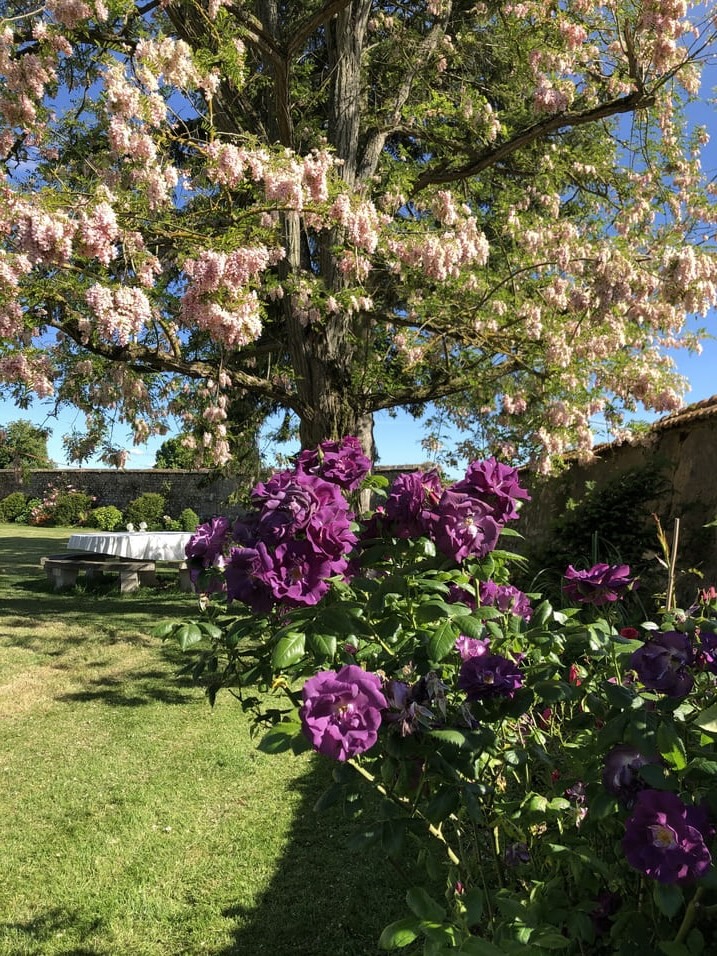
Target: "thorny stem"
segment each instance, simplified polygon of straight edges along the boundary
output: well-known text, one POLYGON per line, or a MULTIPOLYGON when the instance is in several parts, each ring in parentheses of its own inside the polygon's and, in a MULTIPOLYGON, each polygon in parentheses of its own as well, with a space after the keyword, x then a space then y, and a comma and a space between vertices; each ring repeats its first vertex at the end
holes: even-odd
MULTIPOLYGON (((353 760, 349 760, 348 763, 360 774, 375 787, 377 791, 391 800, 398 803, 403 806, 410 806, 406 800, 388 792, 385 787, 376 781, 376 777, 353 760)), ((415 811, 416 815, 420 817, 427 825, 429 833, 443 843, 447 854, 452 863, 459 866, 461 862, 460 859, 444 837, 440 826, 436 826, 428 822, 419 811, 415 811)))

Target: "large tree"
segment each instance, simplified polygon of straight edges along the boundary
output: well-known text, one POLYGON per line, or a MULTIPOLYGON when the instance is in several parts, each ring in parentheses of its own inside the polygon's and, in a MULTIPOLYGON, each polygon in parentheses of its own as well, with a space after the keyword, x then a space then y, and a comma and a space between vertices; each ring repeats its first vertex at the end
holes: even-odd
POLYGON ((707 312, 717 299, 714 191, 699 163, 707 132, 690 125, 690 103, 699 96, 701 63, 714 54, 715 15, 689 0, 422 1, 390 4, 376 0, 152 0, 135 4, 126 0, 6 0, 0 40, 0 153, 7 175, 0 188, 0 377, 21 401, 29 389, 85 409, 88 430, 68 440, 77 458, 105 440, 108 415, 129 420, 138 440, 164 428, 166 411, 181 414, 220 461, 227 456, 227 411, 236 399, 294 413, 304 445, 353 432, 371 447, 373 412, 404 406, 416 412, 432 402, 438 417, 478 434, 506 457, 527 455, 543 467, 569 446, 589 453, 591 416, 600 413, 618 428, 625 408, 676 408, 680 387, 663 347, 695 342, 684 332, 686 315, 707 312))

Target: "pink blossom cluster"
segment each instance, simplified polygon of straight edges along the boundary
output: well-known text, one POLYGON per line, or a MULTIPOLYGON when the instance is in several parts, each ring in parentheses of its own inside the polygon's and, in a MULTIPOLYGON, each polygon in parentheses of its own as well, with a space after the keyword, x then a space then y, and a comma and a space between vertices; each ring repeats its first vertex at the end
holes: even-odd
POLYGON ((115 243, 119 235, 119 229, 114 209, 106 202, 101 202, 88 214, 82 211, 79 218, 79 251, 81 255, 98 259, 102 264, 107 265, 117 256, 117 248, 115 243))
POLYGON ((72 255, 73 241, 77 226, 66 214, 43 212, 25 205, 20 207, 16 224, 18 247, 32 263, 60 264, 69 262, 72 255))
POLYGON ((45 356, 25 352, 15 351, 0 357, 0 380, 10 384, 23 383, 41 398, 49 397, 54 394, 53 373, 49 359, 45 356))
POLYGON ((98 332, 105 340, 114 341, 121 345, 125 345, 134 337, 138 335, 143 327, 152 322, 152 308, 145 293, 138 288, 126 286, 111 288, 96 283, 87 290, 85 298, 94 316, 98 332))
POLYGON ((108 13, 107 8, 103 0, 93 0, 92 4, 79 0, 46 0, 45 7, 48 13, 61 25, 68 28, 72 28, 89 19, 93 16, 99 21, 107 20, 108 13))
POLYGON ((489 245, 485 236, 478 228, 475 218, 469 216, 453 230, 445 232, 440 236, 429 233, 419 238, 400 241, 389 241, 389 248, 398 258, 402 264, 419 269, 429 278, 438 281, 459 277, 463 268, 469 265, 486 265, 489 253, 489 245))
POLYGON ((208 163, 206 173, 211 182, 233 189, 243 182, 247 174, 252 181, 257 182, 262 181, 266 169, 270 161, 270 156, 267 150, 251 150, 228 143, 223 143, 216 141, 207 146, 206 152, 208 163))
POLYGON ((370 254, 376 251, 379 239, 379 230, 383 220, 372 202, 363 200, 355 203, 348 194, 342 193, 335 200, 329 211, 329 217, 341 224, 346 230, 347 241, 352 245, 370 254))

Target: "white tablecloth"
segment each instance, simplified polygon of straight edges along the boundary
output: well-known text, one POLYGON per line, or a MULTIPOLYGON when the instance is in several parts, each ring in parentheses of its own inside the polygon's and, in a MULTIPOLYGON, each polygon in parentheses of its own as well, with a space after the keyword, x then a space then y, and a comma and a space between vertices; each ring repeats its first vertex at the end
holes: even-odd
POLYGON ((183 561, 185 557, 185 547, 192 536, 191 532, 100 532, 73 534, 66 543, 69 550, 78 550, 143 560, 166 561, 183 561))

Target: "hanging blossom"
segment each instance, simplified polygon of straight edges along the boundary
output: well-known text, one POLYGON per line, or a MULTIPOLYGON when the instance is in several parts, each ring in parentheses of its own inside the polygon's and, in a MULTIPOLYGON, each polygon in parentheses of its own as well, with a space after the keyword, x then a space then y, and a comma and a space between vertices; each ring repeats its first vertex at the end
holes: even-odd
POLYGON ((108 288, 97 283, 87 290, 85 298, 93 313, 99 334, 108 341, 115 341, 121 345, 126 345, 133 337, 137 336, 142 328, 151 323, 152 317, 152 308, 144 292, 138 288, 130 287, 108 288))
POLYGON ((41 398, 49 397, 54 394, 54 387, 52 381, 52 369, 49 360, 45 357, 15 352, 0 358, 0 380, 10 384, 21 382, 25 384, 41 398))
POLYGON ((109 203, 101 202, 88 214, 83 211, 79 218, 79 253, 90 258, 97 258, 103 265, 107 265, 117 256, 117 248, 115 243, 119 235, 119 229, 115 212, 109 203))

